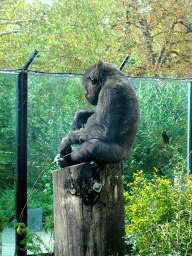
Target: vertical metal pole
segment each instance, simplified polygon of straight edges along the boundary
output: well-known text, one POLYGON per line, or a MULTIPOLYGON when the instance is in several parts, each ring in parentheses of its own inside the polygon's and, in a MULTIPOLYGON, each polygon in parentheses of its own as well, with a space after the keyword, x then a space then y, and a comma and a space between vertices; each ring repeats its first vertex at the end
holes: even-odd
MULTIPOLYGON (((27 227, 27 83, 28 77, 27 70, 29 66, 33 61, 38 52, 36 49, 31 55, 29 59, 24 66, 22 70, 18 75, 17 86, 17 172, 16 195, 16 218, 18 223, 24 223, 27 227)), ((16 251, 15 256, 26 256, 27 252, 21 242, 25 237, 20 234, 16 233, 16 251)))
MULTIPOLYGON (((16 216, 17 222, 21 222, 27 225, 27 207, 25 207, 27 200, 27 80, 28 76, 26 72, 22 71, 22 72, 18 74, 17 89, 17 104, 18 102, 17 109, 17 167, 16 202, 16 216)), ((16 256, 26 256, 27 252, 24 247, 20 242, 24 237, 18 233, 16 236, 16 256)))
POLYGON ((128 59, 129 59, 130 55, 127 54, 121 64, 119 68, 119 70, 122 70, 128 59))
POLYGON ((191 81, 188 85, 188 130, 187 147, 187 173, 190 174, 192 173, 192 166, 191 168, 192 160, 192 83, 191 81))

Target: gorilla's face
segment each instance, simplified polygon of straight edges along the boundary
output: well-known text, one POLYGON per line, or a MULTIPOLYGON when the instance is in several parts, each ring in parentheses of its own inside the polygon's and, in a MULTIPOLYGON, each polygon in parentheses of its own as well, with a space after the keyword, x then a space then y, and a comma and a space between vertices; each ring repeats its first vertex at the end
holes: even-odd
POLYGON ((96 76, 98 75, 96 71, 96 65, 92 65, 92 66, 88 68, 85 72, 81 81, 85 89, 85 96, 89 103, 93 105, 97 105, 98 99, 98 95, 100 91, 101 87, 98 82, 99 80, 96 76))

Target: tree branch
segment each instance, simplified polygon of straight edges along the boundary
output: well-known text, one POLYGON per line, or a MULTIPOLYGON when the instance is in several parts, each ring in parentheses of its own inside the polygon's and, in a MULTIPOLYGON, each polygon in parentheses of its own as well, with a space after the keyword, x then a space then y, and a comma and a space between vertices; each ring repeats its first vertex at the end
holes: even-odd
POLYGON ((19 24, 25 22, 34 21, 38 21, 45 20, 45 18, 40 18, 42 19, 36 19, 22 20, 15 20, 1 23, 0 24, 1 25, 15 24, 19 24))
POLYGON ((20 32, 19 30, 14 30, 16 31, 12 31, 4 32, 0 33, 0 36, 2 36, 6 35, 20 32))
POLYGON ((191 43, 192 41, 192 40, 183 39, 183 40, 172 42, 170 42, 170 45, 176 45, 184 42, 189 43, 191 43))
POLYGON ((168 59, 169 55, 173 53, 177 55, 178 56, 179 55, 177 51, 170 51, 170 53, 169 51, 164 59, 163 58, 162 64, 165 64, 166 60, 168 59))
POLYGON ((8 18, 4 18, 0 17, 0 20, 12 20, 8 18))
POLYGON ((171 28, 174 29, 175 25, 180 24, 187 28, 188 30, 188 32, 192 32, 192 27, 189 27, 191 26, 186 24, 182 21, 184 20, 179 20, 181 21, 177 21, 173 23, 171 28))
POLYGON ((150 37, 153 38, 161 34, 169 32, 169 30, 166 30, 162 31, 150 37))
POLYGON ((146 55, 146 59, 149 65, 154 64, 155 61, 153 55, 153 49, 152 38, 150 32, 150 26, 148 25, 146 20, 144 19, 143 19, 139 21, 139 24, 135 24, 136 27, 140 29, 140 33, 142 34, 144 42, 144 44, 147 48, 148 52, 144 53, 146 55))
POLYGON ((156 69, 158 64, 160 63, 164 52, 166 48, 166 44, 163 44, 157 57, 155 65, 155 69, 156 69))

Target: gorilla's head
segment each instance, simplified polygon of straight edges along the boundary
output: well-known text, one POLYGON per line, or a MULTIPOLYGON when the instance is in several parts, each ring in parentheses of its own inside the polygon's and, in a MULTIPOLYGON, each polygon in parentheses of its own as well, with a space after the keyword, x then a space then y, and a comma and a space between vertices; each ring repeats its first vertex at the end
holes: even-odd
POLYGON ((85 89, 85 96, 89 103, 93 105, 97 105, 98 100, 98 96, 100 91, 106 80, 108 76, 113 73, 114 75, 114 70, 117 71, 119 70, 114 67, 114 66, 108 63, 105 63, 103 60, 99 60, 97 63, 89 67, 85 72, 81 81, 85 89))

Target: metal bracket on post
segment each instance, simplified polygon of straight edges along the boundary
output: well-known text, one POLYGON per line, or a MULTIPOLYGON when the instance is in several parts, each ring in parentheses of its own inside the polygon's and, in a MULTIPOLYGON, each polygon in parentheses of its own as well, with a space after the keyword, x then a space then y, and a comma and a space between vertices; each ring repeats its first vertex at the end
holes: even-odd
POLYGON ((122 70, 128 59, 129 59, 130 55, 127 54, 123 61, 122 62, 119 68, 119 70, 122 70))
POLYGON ((26 71, 31 63, 32 63, 34 59, 38 53, 38 52, 36 49, 31 55, 29 59, 23 67, 23 71, 26 71))
MULTIPOLYGON (((23 222, 27 227, 27 209, 26 205, 27 201, 27 85, 28 75, 26 71, 29 66, 39 51, 35 50, 33 54, 32 54, 20 73, 18 74, 17 87, 17 170, 16 193, 16 216, 17 222, 23 222)), ((26 256, 27 252, 21 242, 24 237, 22 235, 16 234, 16 256, 26 256)))

